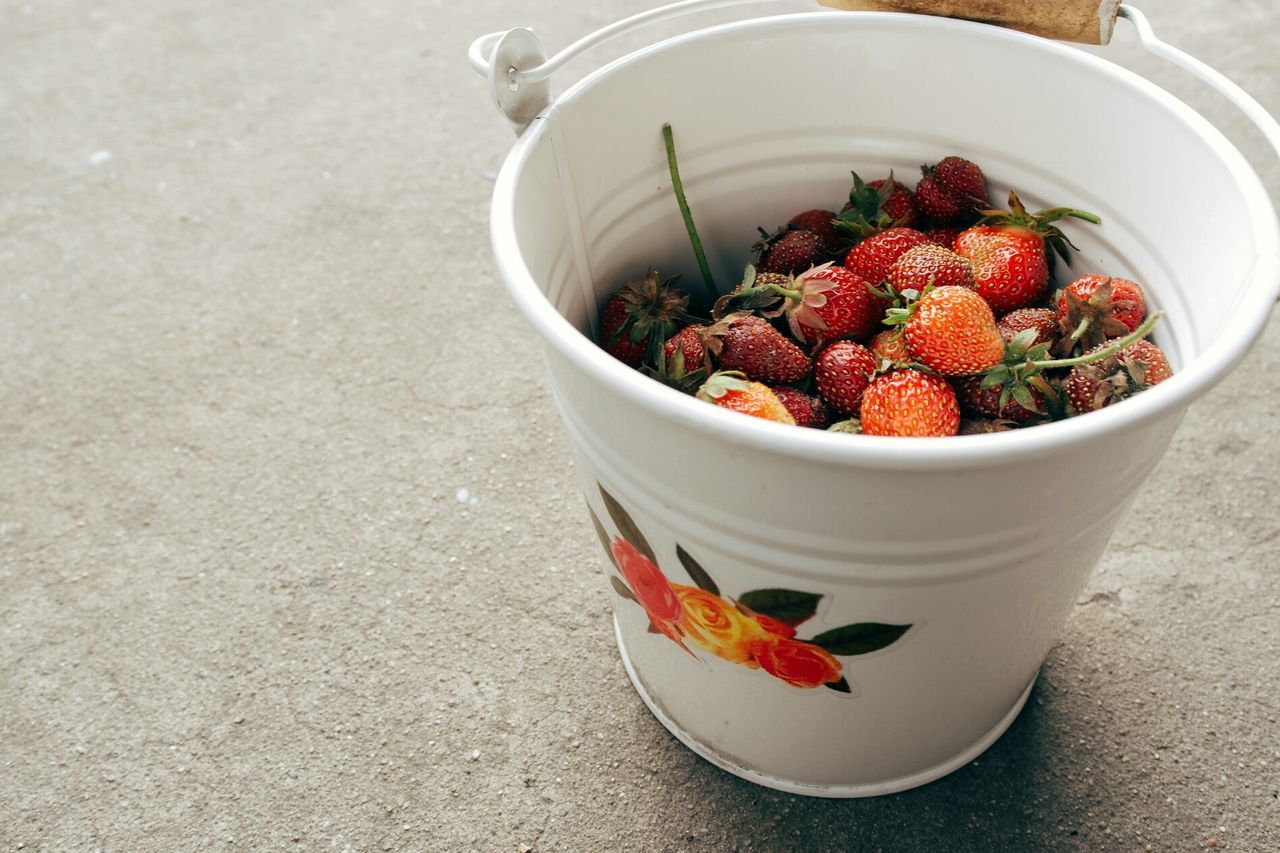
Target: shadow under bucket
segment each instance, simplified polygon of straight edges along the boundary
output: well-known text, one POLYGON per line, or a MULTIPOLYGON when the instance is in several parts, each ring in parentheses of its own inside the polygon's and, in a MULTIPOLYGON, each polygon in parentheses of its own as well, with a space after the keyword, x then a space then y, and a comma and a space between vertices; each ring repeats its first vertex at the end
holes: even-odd
POLYGON ((1262 330, 1280 285, 1280 247, 1274 210, 1256 174, 1220 132, 1171 95, 1118 66, 1059 43, 978 24, 912 15, 830 12, 762 18, 703 29, 633 53, 584 78, 534 119, 504 163, 492 201, 492 236, 501 275, 539 336, 588 505, 605 545, 619 644, 628 673, 654 714, 687 746, 729 771, 774 788, 819 796, 876 796, 923 784, 965 764, 994 741, 1018 713, 1040 666, 1122 514, 1169 444, 1184 410, 1236 365, 1262 330), (983 164, 995 199, 1015 187, 1030 209, 1065 203, 1100 214, 1103 225, 1066 228, 1079 247, 1072 273, 1101 271, 1142 281, 1164 318, 1155 335, 1177 370, 1175 377, 1136 397, 1088 416, 1009 433, 932 440, 854 436, 783 426, 731 413, 681 394, 616 362, 591 341, 596 312, 607 294, 653 265, 666 274, 694 269, 670 187, 660 133, 664 121, 676 128, 684 183, 716 277, 723 286, 738 279, 756 228, 841 196, 850 175, 914 174, 919 164, 957 153, 983 164), (678 608, 697 610, 698 641, 671 627, 678 608), (947 68, 947 86, 892 71, 902 68, 947 68), (808 70, 803 88, 787 82, 798 58, 808 70), (777 623, 748 619, 734 602, 777 623))

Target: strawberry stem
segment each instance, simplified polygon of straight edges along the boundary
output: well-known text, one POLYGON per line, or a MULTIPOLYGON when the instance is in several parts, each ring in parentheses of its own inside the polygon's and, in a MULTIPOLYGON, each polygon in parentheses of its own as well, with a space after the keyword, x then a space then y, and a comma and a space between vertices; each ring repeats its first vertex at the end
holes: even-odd
POLYGON ((1163 314, 1155 313, 1150 316, 1132 333, 1116 340, 1103 349, 1073 358, 1029 362, 1032 366, 1039 369, 1072 367, 1084 364, 1096 362, 1111 356, 1146 336, 1160 319, 1163 314))
POLYGON ((802 298, 801 291, 794 289, 785 288, 774 283, 767 283, 766 287, 774 292, 789 298, 798 300, 802 298))
POLYGON ((664 124, 662 130, 665 146, 666 155, 674 193, 709 297, 713 303, 719 296, 719 292, 715 284, 687 202, 678 168, 672 129, 670 124, 664 124))

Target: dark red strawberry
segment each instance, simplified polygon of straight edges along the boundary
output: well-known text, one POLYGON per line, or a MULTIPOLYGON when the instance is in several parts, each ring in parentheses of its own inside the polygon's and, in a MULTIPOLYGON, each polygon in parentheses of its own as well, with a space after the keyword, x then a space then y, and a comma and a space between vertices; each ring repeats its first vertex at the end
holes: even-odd
POLYGON ((957 395, 963 411, 982 418, 997 419, 1021 423, 1043 416, 1044 406, 1044 395, 1035 388, 1029 390, 1039 412, 1025 408, 1007 395, 1003 407, 1001 403, 1002 391, 1000 387, 982 387, 982 377, 973 376, 962 379, 956 382, 957 395))
POLYGON ((830 414, 826 405, 820 397, 810 395, 796 389, 783 386, 773 386, 772 390, 793 418, 798 426, 820 429, 826 429, 830 424, 830 414))
POLYGON ((811 209, 798 214, 788 221, 788 225, 795 229, 810 231, 819 237, 822 245, 824 255, 834 257, 841 251, 843 243, 840 235, 836 227, 836 215, 833 211, 821 209, 811 209))
POLYGON ((917 182, 916 191, 917 204, 922 213, 932 222, 944 225, 960 222, 966 217, 967 209, 962 199, 941 187, 933 177, 926 175, 917 182))
POLYGON ((942 159, 933 168, 933 177, 942 188, 965 201, 971 211, 980 211, 990 207, 984 174, 978 165, 964 158, 952 155, 942 159))
POLYGON ((876 328, 880 315, 876 310, 877 299, 864 281, 848 269, 827 263, 797 275, 787 286, 770 285, 773 289, 787 299, 780 311, 770 312, 764 316, 774 316, 780 312, 785 314, 793 335, 802 342, 809 343, 848 336, 860 339, 868 338, 876 328))
POLYGON ((683 328, 664 343, 660 363, 649 373, 662 381, 688 393, 693 393, 710 373, 704 340, 707 330, 706 326, 694 325, 683 328))
POLYGON ((885 197, 879 207, 894 225, 914 228, 918 222, 919 218, 914 195, 908 187, 900 182, 891 178, 872 181, 866 185, 885 197), (890 187, 888 193, 883 193, 886 186, 890 187))
POLYGON ((895 226, 912 225, 917 217, 914 199, 909 189, 894 179, 891 172, 889 178, 865 183, 855 171, 852 175, 854 182, 848 200, 838 215, 836 225, 842 236, 849 242, 856 242, 895 226))
POLYGON ((607 299, 601 313, 600 324, 600 342, 602 347, 615 357, 632 367, 638 367, 642 362, 655 363, 662 343, 679 328, 692 320, 686 309, 689 299, 687 294, 671 286, 675 279, 661 281, 656 271, 650 271, 646 277, 626 284, 607 299))
POLYGON ((772 237, 762 230, 763 239, 755 245, 760 254, 758 268, 762 272, 794 274, 810 268, 818 263, 823 252, 823 240, 812 231, 793 228, 788 228, 772 237))
POLYGON ((724 317, 709 328, 706 335, 706 346, 715 362, 721 369, 742 372, 750 379, 768 383, 791 383, 801 380, 808 372, 811 365, 809 357, 795 344, 764 319, 746 312, 735 312, 724 317))
MULTIPOLYGON (((1146 340, 1140 340, 1125 347, 1117 353, 1094 362, 1075 366, 1066 380, 1066 396, 1076 414, 1094 411, 1125 399, 1171 377, 1173 373, 1166 356, 1156 345, 1146 340)), ((1111 347, 1112 343, 1103 343, 1089 352, 1098 352, 1111 347)))
POLYGON ((1031 345, 1040 344, 1054 345, 1058 337, 1059 329, 1056 314, 1052 308, 1021 308, 1004 314, 997 322, 997 327, 1006 342, 1012 341, 1018 334, 1028 329, 1036 329, 1031 345))
POLYGON ((863 393, 877 370, 877 359, 868 349, 852 341, 836 341, 825 348, 816 358, 814 369, 820 395, 832 406, 843 413, 857 414, 863 393))

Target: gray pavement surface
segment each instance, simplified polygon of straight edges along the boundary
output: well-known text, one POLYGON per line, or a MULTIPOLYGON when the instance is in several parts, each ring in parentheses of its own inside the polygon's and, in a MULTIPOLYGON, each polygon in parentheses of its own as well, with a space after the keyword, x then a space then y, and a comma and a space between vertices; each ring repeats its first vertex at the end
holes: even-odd
MULTIPOLYGON (((52 2, 4 3, 0 42, 0 735, 0 850, 1124 850, 1280 850, 1280 440, 1280 328, 1276 324, 1231 378, 1189 412, 1170 453, 1137 500, 1051 654, 1027 709, 991 751, 950 777, 908 793, 866 801, 817 801, 754 787, 693 756, 650 716, 628 684, 613 643, 606 585, 533 336, 498 282, 487 238, 487 197, 511 136, 463 54, 476 34, 530 24, 554 47, 649 4, 643 0, 571 4, 401 2, 52 2)), ((1160 34, 1216 66, 1280 114, 1280 2, 1144 2, 1160 34)), ((1280 169, 1256 132, 1183 75, 1142 56, 1125 28, 1106 53, 1182 95, 1233 136, 1280 198, 1280 169)), ((681 26, 671 24, 607 49, 565 74, 681 26)))

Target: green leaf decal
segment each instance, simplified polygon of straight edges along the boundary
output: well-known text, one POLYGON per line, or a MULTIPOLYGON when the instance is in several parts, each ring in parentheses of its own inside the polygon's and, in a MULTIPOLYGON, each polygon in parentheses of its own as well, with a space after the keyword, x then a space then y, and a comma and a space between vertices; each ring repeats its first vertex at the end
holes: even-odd
POLYGON ((912 625, 894 625, 878 623, 858 623, 824 632, 807 641, 823 648, 832 654, 846 656, 866 654, 886 647, 896 642, 912 625))
POLYGON ((696 586, 714 595, 719 595, 719 588, 708 574, 692 556, 677 544, 677 556, 684 568, 694 582, 696 586))
POLYGON ((603 486, 598 484, 601 495, 607 510, 622 537, 631 544, 644 556, 653 562, 657 562, 655 553, 627 511, 605 490, 603 486))
POLYGON ((830 682, 823 684, 827 688, 838 692, 847 693, 851 693, 852 691, 847 678, 842 676, 838 682, 830 682))
POLYGON ((746 592, 738 598, 739 604, 755 612, 768 616, 793 627, 805 621, 814 615, 822 595, 784 589, 761 589, 746 592))
POLYGON ((617 561, 613 556, 611 544, 608 536, 600 520, 592 508, 588 504, 588 509, 594 527, 603 547, 611 562, 617 567, 617 561))
POLYGON ((623 598, 635 602, 638 601, 631 590, 627 587, 623 581, 616 576, 610 575, 610 582, 615 592, 623 598))

